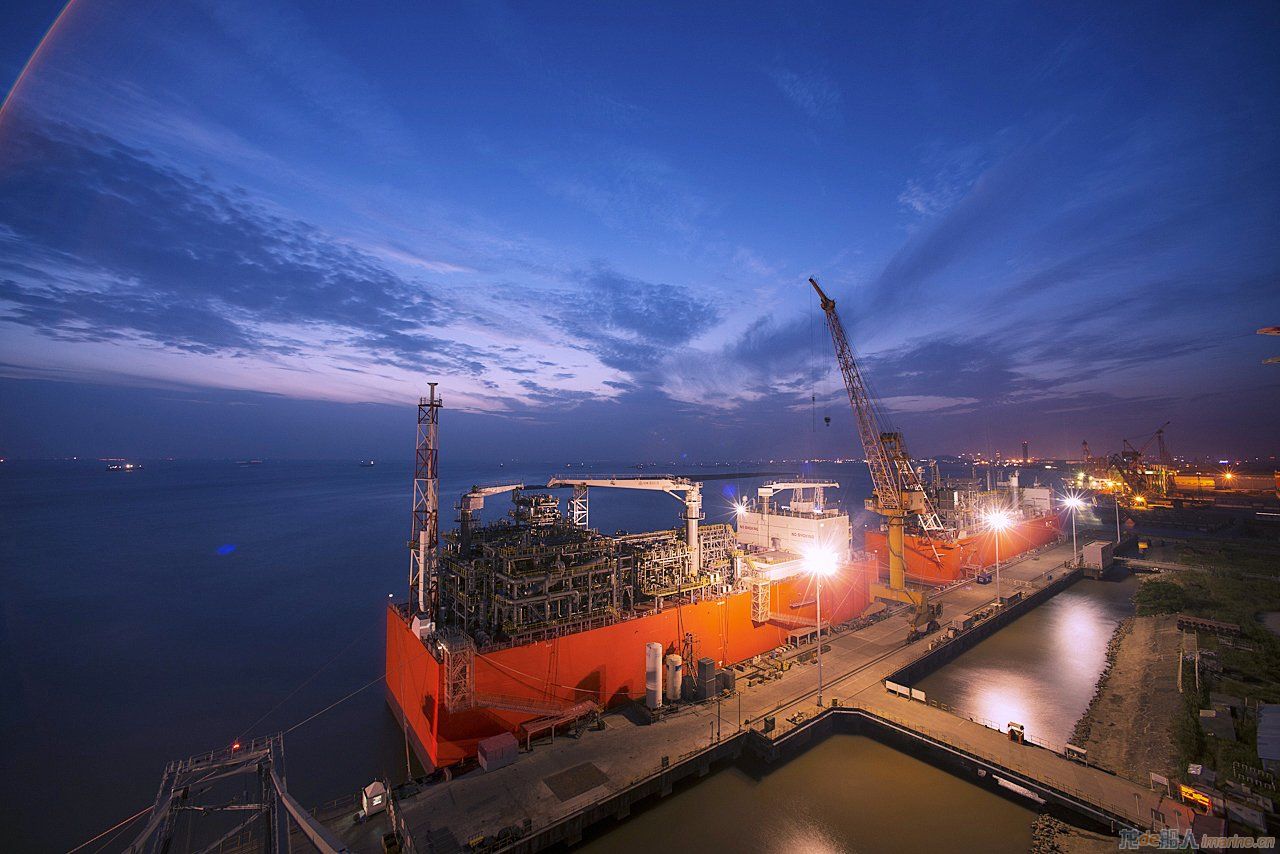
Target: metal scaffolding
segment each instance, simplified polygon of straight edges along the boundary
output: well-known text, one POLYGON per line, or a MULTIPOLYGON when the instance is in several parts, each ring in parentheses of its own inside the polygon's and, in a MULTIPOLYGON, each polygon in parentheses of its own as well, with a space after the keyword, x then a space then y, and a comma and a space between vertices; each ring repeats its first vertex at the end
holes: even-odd
POLYGON ((578 485, 573 488, 572 496, 569 501, 570 516, 572 525, 577 528, 584 529, 589 528, 589 517, 588 486, 578 485))
POLYGON ((471 636, 465 632, 451 631, 438 636, 444 672, 444 704, 447 711, 452 713, 470 709, 474 704, 474 673, 475 645, 471 636))
POLYGON ((277 734, 242 745, 238 742, 228 748, 173 762, 166 767, 147 825, 127 850, 131 854, 168 854, 179 851, 210 851, 227 849, 285 854, 290 851, 290 817, 313 846, 323 854, 333 854, 349 850, 292 797, 285 787, 283 735, 277 734), (247 788, 242 777, 250 775, 257 778, 247 788), (253 801, 245 802, 246 788, 253 793, 253 801))

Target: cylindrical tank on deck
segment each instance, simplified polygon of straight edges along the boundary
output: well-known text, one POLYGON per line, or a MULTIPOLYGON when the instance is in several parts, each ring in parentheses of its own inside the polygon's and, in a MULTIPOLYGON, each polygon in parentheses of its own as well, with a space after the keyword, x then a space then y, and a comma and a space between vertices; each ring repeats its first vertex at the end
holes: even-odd
POLYGON ((681 656, 676 654, 669 654, 665 658, 666 672, 665 676, 666 684, 666 700, 670 702, 679 701, 683 676, 683 660, 681 656))
POLYGON ((646 644, 646 704, 649 709, 659 709, 662 705, 663 699, 662 676, 662 666, 663 644, 655 642, 646 644))

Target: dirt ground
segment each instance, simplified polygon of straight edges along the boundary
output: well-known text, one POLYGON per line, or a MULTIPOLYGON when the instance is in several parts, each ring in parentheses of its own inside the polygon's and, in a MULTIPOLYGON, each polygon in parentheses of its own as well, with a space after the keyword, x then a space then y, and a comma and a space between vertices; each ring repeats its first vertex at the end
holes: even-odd
POLYGON ((1183 702, 1177 687, 1177 676, 1181 651, 1180 635, 1173 616, 1134 617, 1128 631, 1123 633, 1114 650, 1114 662, 1076 732, 1088 732, 1083 745, 1087 750, 1089 762, 1140 784, 1149 785, 1149 772, 1156 772, 1172 779, 1177 777, 1177 749, 1174 736, 1176 722, 1182 711, 1183 702))
POLYGON ((1033 838, 1029 854, 1098 854, 1117 851, 1118 841, 1116 837, 1102 835, 1079 829, 1042 813, 1032 824, 1033 838))

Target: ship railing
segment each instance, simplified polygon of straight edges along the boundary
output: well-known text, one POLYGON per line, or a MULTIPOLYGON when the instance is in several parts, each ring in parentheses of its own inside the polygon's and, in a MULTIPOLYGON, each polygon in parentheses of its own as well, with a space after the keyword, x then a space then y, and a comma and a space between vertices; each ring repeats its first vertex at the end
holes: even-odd
POLYGON ((678 475, 656 471, 641 473, 576 472, 568 474, 559 473, 552 475, 552 478, 562 478, 568 480, 601 480, 624 481, 647 480, 688 480, 688 476, 678 475))
POLYGON ((795 511, 785 508, 771 508, 768 515, 773 516, 796 518, 815 519, 827 519, 836 518, 847 515, 838 509, 826 509, 821 511, 807 512, 795 511))
POLYGON ((474 705, 478 706, 548 716, 562 714, 570 704, 555 697, 539 698, 476 692, 474 696, 474 705))

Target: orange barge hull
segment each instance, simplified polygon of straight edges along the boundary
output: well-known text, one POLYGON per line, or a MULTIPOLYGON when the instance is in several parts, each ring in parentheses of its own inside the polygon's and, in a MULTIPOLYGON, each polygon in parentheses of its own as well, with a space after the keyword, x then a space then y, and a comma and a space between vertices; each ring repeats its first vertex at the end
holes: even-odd
MULTIPOLYGON (((816 592, 809 576, 794 576, 770 584, 772 620, 762 623, 753 623, 750 591, 680 606, 668 605, 664 610, 576 634, 475 654, 474 694, 564 708, 588 700, 605 708, 645 696, 645 644, 660 641, 667 652, 681 654, 685 634, 693 633, 695 658, 710 657, 720 666, 737 663, 787 643, 789 631, 816 623, 816 592)), ((424 768, 450 766, 475 756, 479 740, 505 732, 518 733, 521 725, 542 715, 479 705, 468 710, 448 714, 443 705, 442 668, 395 606, 387 607, 386 683, 388 701, 404 726, 424 768)), ((823 614, 825 623, 841 623, 859 616, 869 604, 870 566, 849 564, 823 583, 823 614)))
MULTIPOLYGON (((936 585, 946 584, 964 577, 970 572, 994 565, 998 535, 1000 559, 1004 562, 1030 550, 1056 542, 1060 536, 1057 519, 1050 516, 1020 521, 999 534, 988 532, 960 539, 952 543, 937 543, 932 549, 928 542, 909 535, 905 537, 906 547, 907 577, 912 581, 936 585)), ((878 561, 882 575, 887 575, 888 551, 886 533, 868 530, 864 533, 864 549, 878 561)))

